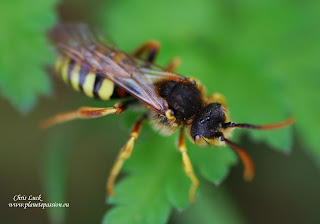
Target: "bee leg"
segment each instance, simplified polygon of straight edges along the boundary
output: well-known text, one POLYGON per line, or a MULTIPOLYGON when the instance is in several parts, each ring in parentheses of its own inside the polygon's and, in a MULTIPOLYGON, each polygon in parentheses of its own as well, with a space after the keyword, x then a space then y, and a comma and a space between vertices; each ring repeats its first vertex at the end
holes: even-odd
POLYGON ((180 67, 181 63, 181 59, 178 57, 174 57, 169 63, 167 66, 167 70, 170 72, 173 72, 180 67))
POLYGON ((140 58, 142 54, 146 52, 147 54, 146 62, 152 63, 154 62, 157 55, 161 47, 159 42, 152 40, 147 42, 139 48, 133 53, 133 56, 140 58))
POLYGON ((193 171, 192 165, 188 155, 187 154, 187 150, 185 142, 184 134, 183 133, 183 129, 181 128, 178 145, 179 151, 181 152, 182 156, 182 160, 184 169, 186 174, 190 179, 192 183, 192 184, 189 191, 189 199, 192 204, 195 200, 195 195, 199 182, 193 171))
POLYGON ((123 147, 120 152, 116 161, 113 166, 109 177, 106 185, 107 191, 110 196, 114 196, 114 184, 117 177, 126 159, 130 157, 134 147, 134 143, 137 138, 138 138, 143 122, 148 118, 145 114, 144 116, 138 119, 133 126, 131 131, 129 140, 127 142, 123 147))
POLYGON ((119 114, 123 112, 127 107, 127 106, 126 102, 123 103, 122 102, 115 104, 113 107, 103 108, 86 107, 82 107, 75 111, 71 111, 58 114, 50 118, 45 120, 40 123, 40 127, 44 129, 48 128, 54 125, 72 120, 76 119, 95 118, 105 116, 111 114, 119 114))

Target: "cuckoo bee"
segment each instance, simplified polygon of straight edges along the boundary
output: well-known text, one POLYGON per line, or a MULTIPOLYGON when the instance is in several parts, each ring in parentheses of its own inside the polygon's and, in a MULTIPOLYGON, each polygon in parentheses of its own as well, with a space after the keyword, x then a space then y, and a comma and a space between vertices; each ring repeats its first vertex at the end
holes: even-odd
POLYGON ((205 87, 195 79, 182 76, 173 72, 180 65, 177 58, 172 60, 166 68, 155 66, 154 61, 160 48, 159 42, 149 41, 131 54, 127 54, 117 48, 109 38, 101 31, 92 29, 84 24, 58 24, 50 31, 49 35, 59 54, 55 67, 57 72, 67 84, 89 97, 107 101, 111 99, 122 99, 112 107, 102 108, 82 107, 77 110, 59 114, 44 121, 41 126, 46 128, 59 123, 81 118, 95 118, 113 114, 120 114, 135 105, 145 108, 145 114, 137 119, 132 128, 129 139, 120 152, 107 181, 107 190, 110 196, 114 194, 114 183, 126 159, 130 157, 142 126, 146 120, 150 120, 153 126, 163 134, 169 135, 179 129, 180 133, 178 143, 178 148, 182 156, 182 161, 185 172, 191 181, 189 196, 190 201, 193 202, 199 182, 193 171, 192 165, 189 159, 185 142, 184 131, 191 142, 201 147, 218 146, 227 145, 236 152, 244 166, 244 179, 250 181, 254 176, 254 164, 247 152, 229 139, 234 129, 239 128, 257 129, 262 130, 283 128, 293 123, 295 119, 291 118, 280 123, 268 125, 255 125, 234 123, 230 118, 228 109, 224 96, 218 92, 206 97, 205 92, 205 87))

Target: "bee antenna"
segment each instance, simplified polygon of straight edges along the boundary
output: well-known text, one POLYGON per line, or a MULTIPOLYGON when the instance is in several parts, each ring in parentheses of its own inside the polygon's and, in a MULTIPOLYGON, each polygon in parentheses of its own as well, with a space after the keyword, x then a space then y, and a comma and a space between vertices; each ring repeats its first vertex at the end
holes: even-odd
POLYGON ((270 130, 283 128, 288 126, 294 123, 295 122, 295 118, 294 117, 290 117, 290 118, 284 121, 278 123, 266 125, 260 125, 242 124, 237 124, 232 122, 224 123, 223 126, 225 128, 233 127, 240 128, 256 129, 263 130, 270 130))
POLYGON ((224 141, 229 147, 235 151, 241 160, 244 167, 243 177, 245 181, 250 181, 254 178, 255 172, 254 163, 249 154, 237 144, 225 138, 223 137, 225 136, 221 136, 219 137, 220 141, 224 141))

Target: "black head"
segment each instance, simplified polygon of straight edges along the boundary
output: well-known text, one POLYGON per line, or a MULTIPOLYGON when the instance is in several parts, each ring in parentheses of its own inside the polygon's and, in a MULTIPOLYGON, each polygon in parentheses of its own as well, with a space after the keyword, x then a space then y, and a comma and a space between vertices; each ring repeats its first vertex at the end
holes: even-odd
POLYGON ((244 179, 248 181, 252 180, 254 176, 254 165, 252 160, 246 151, 241 148, 240 146, 233 142, 228 139, 231 135, 231 132, 236 128, 245 128, 263 130, 272 130, 282 128, 287 126, 295 122, 295 118, 290 118, 282 122, 274 124, 264 125, 238 124, 231 122, 227 111, 221 104, 216 103, 212 103, 203 108, 191 125, 189 139, 199 146, 208 146, 212 145, 217 146, 224 145, 226 144, 237 153, 242 162, 244 166, 244 179))
POLYGON ((219 145, 219 137, 223 135, 223 131, 225 130, 224 125, 226 122, 230 122, 225 108, 221 104, 215 103, 211 103, 202 109, 202 110, 198 115, 191 126, 190 133, 191 137, 196 144, 200 146, 205 146, 213 144, 214 145, 219 145))

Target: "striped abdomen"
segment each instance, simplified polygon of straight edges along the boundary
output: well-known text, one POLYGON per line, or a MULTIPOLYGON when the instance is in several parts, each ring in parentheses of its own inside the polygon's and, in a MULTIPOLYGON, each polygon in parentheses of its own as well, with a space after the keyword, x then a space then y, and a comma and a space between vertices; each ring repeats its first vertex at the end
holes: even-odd
POLYGON ((83 93, 87 96, 93 98, 97 98, 103 100, 109 100, 113 98, 122 98, 130 96, 127 92, 120 88, 115 85, 111 80, 105 79, 89 70, 89 69, 76 62, 72 59, 66 56, 61 56, 56 60, 55 68, 58 73, 66 83, 71 85, 74 89, 83 93))

